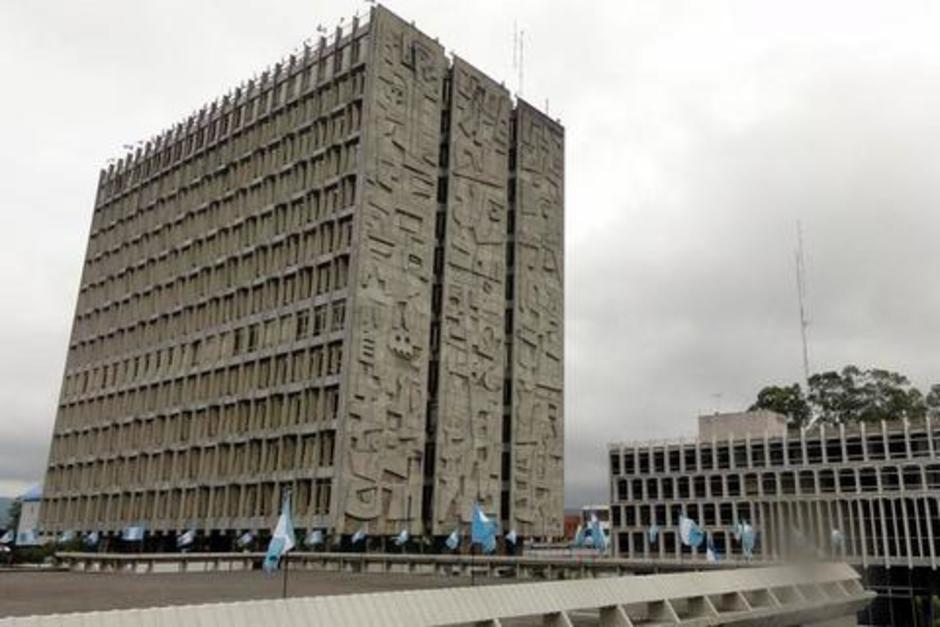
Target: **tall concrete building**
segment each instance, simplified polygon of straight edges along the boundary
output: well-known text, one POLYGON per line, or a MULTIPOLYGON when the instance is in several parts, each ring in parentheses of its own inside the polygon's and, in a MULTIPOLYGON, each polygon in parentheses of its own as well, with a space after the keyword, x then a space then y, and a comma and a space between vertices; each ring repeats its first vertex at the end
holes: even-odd
POLYGON ((216 536, 271 527, 284 489, 292 489, 296 526, 349 535, 364 525, 371 535, 399 533, 445 535, 468 519, 474 499, 519 534, 561 534, 563 475, 563 285, 564 134, 562 127, 462 59, 449 57, 439 43, 380 6, 365 20, 303 49, 189 117, 101 172, 45 482, 41 527, 48 533, 144 525, 152 536, 196 527, 216 536))
POLYGON ((705 559, 705 546, 695 549, 681 544, 676 527, 681 514, 696 520, 711 536, 718 550, 729 559, 743 559, 741 545, 733 540, 732 526, 745 521, 757 531, 756 560, 790 560, 809 556, 847 561, 860 570, 867 586, 880 595, 860 619, 863 624, 881 625, 933 624, 935 607, 929 598, 940 595, 940 497, 940 432, 930 419, 916 422, 903 421, 821 427, 806 431, 788 429, 785 417, 768 411, 700 417, 698 437, 682 440, 612 443, 609 447, 612 535, 616 556, 650 559, 705 559), (662 529, 653 542, 647 532, 654 523, 662 529))

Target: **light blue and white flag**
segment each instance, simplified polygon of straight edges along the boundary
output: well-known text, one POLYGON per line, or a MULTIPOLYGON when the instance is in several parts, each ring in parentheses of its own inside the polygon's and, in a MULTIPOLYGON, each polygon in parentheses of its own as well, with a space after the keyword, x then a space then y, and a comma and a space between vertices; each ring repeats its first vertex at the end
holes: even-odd
POLYGON ((591 535, 593 539, 593 547, 600 552, 606 552, 608 544, 607 539, 600 525, 600 523, 596 516, 592 514, 590 523, 591 535))
POLYGON ((75 532, 70 530, 62 532, 58 537, 56 541, 59 544, 65 544, 71 542, 75 539, 75 532))
POLYGON ((353 545, 357 544, 365 540, 367 536, 365 525, 362 525, 352 536, 351 541, 353 545))
POLYGON ((0 538, 0 544, 10 544, 14 542, 15 538, 15 532, 12 530, 7 530, 0 538))
POLYGON ((837 529, 831 529, 831 542, 834 549, 840 549, 844 548, 845 542, 845 537, 844 533, 837 529))
POLYGON ((324 538, 323 531, 319 529, 314 529, 309 531, 304 541, 304 544, 309 547, 314 547, 319 546, 324 544, 324 538))
POLYGON ((456 551, 460 545, 460 536, 456 527, 452 532, 447 538, 445 542, 446 546, 452 551, 456 551))
POLYGON ((295 536, 291 517, 290 494, 288 493, 283 500, 281 513, 275 528, 264 559, 263 568, 266 572, 271 573, 277 570, 282 556, 294 548, 295 544, 295 536))
POLYGON ((706 548, 706 557, 707 561, 712 562, 716 562, 720 561, 721 557, 720 553, 714 545, 713 537, 709 533, 706 548))
POLYGON ((496 545, 495 537, 496 535, 496 524, 486 516, 478 502, 474 503, 471 525, 471 542, 480 544, 484 553, 491 553, 495 551, 496 545))
POLYGON ((98 531, 94 531, 89 533, 84 537, 83 541, 86 547, 92 548, 98 545, 100 539, 100 535, 98 531))
POLYGON ((704 540, 704 533, 697 523, 685 516, 680 516, 679 525, 679 532, 680 538, 683 544, 690 547, 695 548, 699 547, 704 540))
POLYGON ((745 522, 742 527, 741 539, 742 549, 745 556, 749 558, 753 555, 753 551, 756 543, 756 534, 752 527, 747 523, 745 522))
POLYGON ((659 526, 654 522, 649 528, 647 534, 648 540, 651 545, 657 543, 659 532, 659 526))
POLYGON ((518 539, 518 535, 514 528, 504 537, 506 541, 516 546, 518 539))
POLYGON ((248 547, 254 542, 255 538, 254 532, 250 531, 246 531, 237 539, 236 543, 238 547, 243 549, 248 547))
POLYGON ((122 539, 126 541, 143 541, 145 531, 143 526, 130 526, 122 529, 122 539))
POLYGON ((190 529, 185 532, 177 537, 177 547, 180 548, 191 546, 194 542, 196 534, 196 529, 190 529))
POLYGON ((578 548, 585 546, 585 530, 583 526, 579 524, 576 531, 574 541, 574 546, 578 548))
POLYGON ((743 529, 743 525, 739 522, 732 526, 731 530, 733 537, 736 542, 740 542, 742 537, 743 529))
POLYGON ((20 546, 34 546, 40 544, 39 539, 39 533, 34 529, 16 533, 16 544, 20 546))
POLYGON ((395 545, 400 547, 404 545, 409 541, 410 535, 407 529, 403 529, 394 539, 395 545))

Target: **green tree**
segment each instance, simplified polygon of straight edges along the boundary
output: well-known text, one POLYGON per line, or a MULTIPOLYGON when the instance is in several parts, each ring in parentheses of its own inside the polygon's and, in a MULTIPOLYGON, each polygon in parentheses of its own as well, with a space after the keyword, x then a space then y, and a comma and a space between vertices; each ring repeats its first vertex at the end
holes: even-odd
POLYGON ((940 384, 933 384, 925 398, 925 403, 926 413, 932 418, 936 418, 940 419, 940 384))
POLYGON ((755 410, 764 409, 773 411, 786 416, 790 425, 803 426, 810 420, 811 410, 799 384, 795 383, 788 386, 766 386, 758 393, 757 400, 748 410, 755 410))
POLYGON ((760 391, 752 409, 769 409, 788 416, 792 424, 805 425, 812 417, 823 423, 834 424, 865 422, 878 422, 883 420, 918 419, 927 415, 940 418, 940 384, 934 385, 926 396, 913 386, 907 377, 896 372, 878 368, 864 370, 849 364, 840 371, 828 371, 815 374, 810 377, 805 395, 799 385, 765 387, 760 391))

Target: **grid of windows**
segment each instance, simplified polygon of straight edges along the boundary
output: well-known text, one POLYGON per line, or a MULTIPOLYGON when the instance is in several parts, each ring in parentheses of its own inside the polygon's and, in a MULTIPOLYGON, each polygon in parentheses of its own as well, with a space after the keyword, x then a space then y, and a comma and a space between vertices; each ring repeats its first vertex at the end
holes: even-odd
POLYGON ((940 437, 928 420, 915 424, 899 422, 813 430, 807 433, 792 430, 785 436, 705 441, 611 444, 609 461, 613 535, 617 554, 632 557, 675 557, 685 555, 704 558, 704 549, 695 551, 679 543, 676 527, 682 514, 695 520, 711 534, 718 549, 725 554, 740 555, 740 545, 731 540, 731 525, 747 520, 759 533, 758 556, 767 559, 784 558, 809 547, 861 564, 934 565, 940 550, 940 437), (651 543, 645 532, 654 522, 663 529, 659 541, 651 543), (844 533, 844 546, 833 545, 832 529, 844 533))
POLYGON ((315 524, 330 515, 349 270, 356 198, 368 28, 364 26, 264 74, 259 80, 210 106, 101 175, 45 483, 44 528, 54 530, 77 527, 111 529, 146 520, 152 529, 176 529, 197 519, 209 526, 254 527, 277 508, 282 488, 292 486, 296 514, 315 524))

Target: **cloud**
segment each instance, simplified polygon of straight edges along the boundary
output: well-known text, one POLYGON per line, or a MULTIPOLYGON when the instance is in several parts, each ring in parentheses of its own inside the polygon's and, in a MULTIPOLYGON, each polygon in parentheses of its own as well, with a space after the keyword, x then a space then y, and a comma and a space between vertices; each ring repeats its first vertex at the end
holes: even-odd
MULTIPOLYGON (((606 443, 615 440, 661 438, 693 433, 699 412, 742 409, 764 383, 797 381, 802 375, 793 267, 796 219, 803 222, 808 260, 812 363, 818 369, 877 364, 908 373, 921 387, 940 380, 940 294, 930 282, 940 272, 938 142, 940 50, 933 41, 940 24, 935 8, 917 2, 621 2, 569 3, 540 1, 452 3, 445 12, 432 0, 401 0, 390 7, 515 90, 511 53, 513 20, 526 30, 525 96, 560 117, 567 128, 566 235, 566 480, 569 505, 606 500, 606 443)), ((6 143, 0 157, 4 228, 0 235, 0 276, 6 295, 0 315, 0 395, 5 413, 0 421, 0 491, 18 489, 42 475, 99 167, 126 142, 149 136, 248 76, 315 32, 318 21, 328 25, 364 6, 352 2, 202 3, 177 2, 8 4, 0 20, 0 64, 16 93, 0 100, 0 128, 6 143)))

